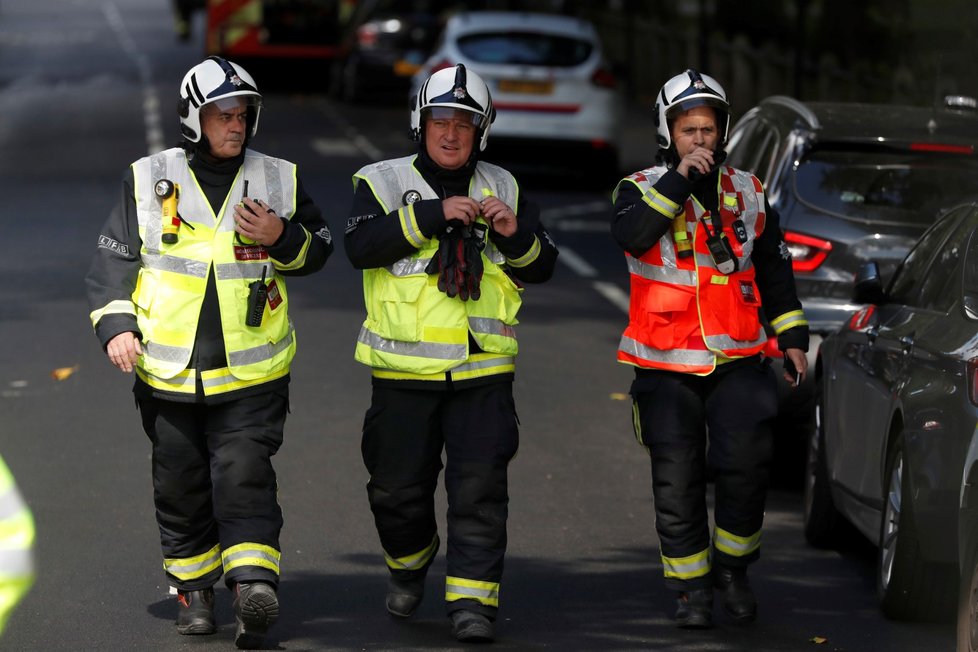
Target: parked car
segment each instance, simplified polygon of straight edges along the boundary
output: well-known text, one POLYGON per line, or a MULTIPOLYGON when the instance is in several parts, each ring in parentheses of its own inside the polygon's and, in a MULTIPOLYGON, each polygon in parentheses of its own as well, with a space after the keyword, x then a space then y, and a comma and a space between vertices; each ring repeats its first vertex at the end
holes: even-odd
MULTIPOLYGON (((732 128, 727 149, 727 164, 756 173, 763 183, 771 206, 778 211, 786 242, 791 253, 798 292, 813 334, 809 356, 810 366, 823 336, 838 329, 859 306, 851 301, 852 279, 861 264, 874 259, 887 278, 939 212, 978 188, 978 113, 968 108, 968 98, 951 98, 940 108, 829 102, 804 102, 784 96, 771 96, 746 112, 732 128)), ((780 381, 781 409, 778 444, 782 471, 799 475, 804 458, 804 443, 810 430, 814 384, 810 373, 807 381, 793 391, 780 381)), ((767 352, 780 356, 775 344, 767 352)))
POLYGON ((434 71, 460 63, 479 74, 489 86, 496 112, 488 152, 499 151, 511 143, 518 143, 522 151, 532 151, 537 158, 549 155, 555 160, 570 161, 579 169, 596 170, 616 179, 620 172, 621 128, 624 106, 617 80, 604 56, 601 43, 594 26, 585 20, 562 15, 521 12, 472 11, 457 14, 449 19, 434 51, 413 78, 411 92, 415 95, 422 84, 434 71))
POLYGON ((877 585, 883 613, 895 619, 949 619, 957 596, 959 500, 964 463, 978 418, 978 201, 953 207, 929 228, 897 268, 884 292, 877 263, 867 263, 856 278, 853 302, 866 305, 854 313, 837 332, 826 336, 819 350, 814 372, 816 388, 816 426, 810 437, 804 496, 804 533, 810 544, 821 547, 833 545, 847 521, 878 546, 877 585))
POLYGON ((353 9, 340 45, 341 52, 332 65, 330 73, 330 94, 345 102, 356 103, 367 101, 396 101, 401 104, 409 90, 412 76, 420 67, 432 50, 448 16, 465 8, 466 3, 455 0, 359 0, 353 9))
MULTIPOLYGON (((978 652, 978 427, 973 434, 964 462, 964 468, 962 476, 958 517, 959 595, 957 618, 957 652, 978 652)), ((978 379, 973 379, 973 387, 978 385, 978 379)))

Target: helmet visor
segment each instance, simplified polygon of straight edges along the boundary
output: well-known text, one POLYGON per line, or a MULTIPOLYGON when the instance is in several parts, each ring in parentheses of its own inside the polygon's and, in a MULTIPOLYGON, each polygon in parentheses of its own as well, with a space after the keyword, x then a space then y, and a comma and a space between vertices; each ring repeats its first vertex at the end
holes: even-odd
POLYGON ((678 100, 666 109, 666 117, 671 119, 682 113, 686 112, 696 107, 705 106, 715 109, 726 114, 728 107, 727 103, 719 98, 699 96, 684 100, 678 100))
POLYGON ((453 107, 440 107, 434 106, 423 109, 421 113, 422 117, 425 121, 429 119, 440 120, 455 119, 470 122, 481 129, 484 117, 477 113, 453 107))

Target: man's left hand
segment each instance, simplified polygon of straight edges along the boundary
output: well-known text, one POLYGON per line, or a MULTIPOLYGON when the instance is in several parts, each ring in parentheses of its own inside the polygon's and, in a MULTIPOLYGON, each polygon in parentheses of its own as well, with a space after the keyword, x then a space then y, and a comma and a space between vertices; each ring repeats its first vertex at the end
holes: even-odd
POLYGON ((245 197, 242 201, 243 205, 235 205, 235 231, 244 238, 265 246, 273 245, 281 236, 284 230, 284 225, 282 221, 268 205, 261 201, 245 197))
POLYGON ((480 203, 482 214, 486 221, 495 232, 504 237, 509 237, 515 234, 517 230, 517 222, 515 212, 507 205, 495 196, 487 196, 480 203))

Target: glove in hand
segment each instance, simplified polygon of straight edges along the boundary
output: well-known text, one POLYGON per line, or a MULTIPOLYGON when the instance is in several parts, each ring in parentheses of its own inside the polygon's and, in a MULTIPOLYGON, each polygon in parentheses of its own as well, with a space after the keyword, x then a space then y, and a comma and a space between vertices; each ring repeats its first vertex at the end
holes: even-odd
POLYGON ((448 227, 439 240, 439 247, 426 268, 426 273, 438 275, 438 289, 453 298, 457 296, 464 301, 470 299, 477 300, 481 297, 480 285, 484 270, 481 253, 485 246, 486 227, 479 225, 468 227, 459 225, 448 227))
POLYGON ((468 296, 473 300, 478 300, 481 295, 480 286, 484 268, 481 254, 485 246, 485 239, 486 229, 481 225, 476 224, 466 231, 464 242, 465 277, 468 296))

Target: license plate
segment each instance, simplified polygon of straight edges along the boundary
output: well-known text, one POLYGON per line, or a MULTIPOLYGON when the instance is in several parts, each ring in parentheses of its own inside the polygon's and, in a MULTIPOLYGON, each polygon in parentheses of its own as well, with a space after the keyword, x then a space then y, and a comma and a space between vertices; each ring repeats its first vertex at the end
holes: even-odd
POLYGON ((499 91, 512 93, 535 94, 551 94, 553 91, 553 82, 549 81, 517 80, 507 80, 505 79, 498 82, 499 91))
POLYGON ((402 59, 394 62, 393 71, 396 76, 407 77, 414 75, 421 67, 419 64, 402 59))

